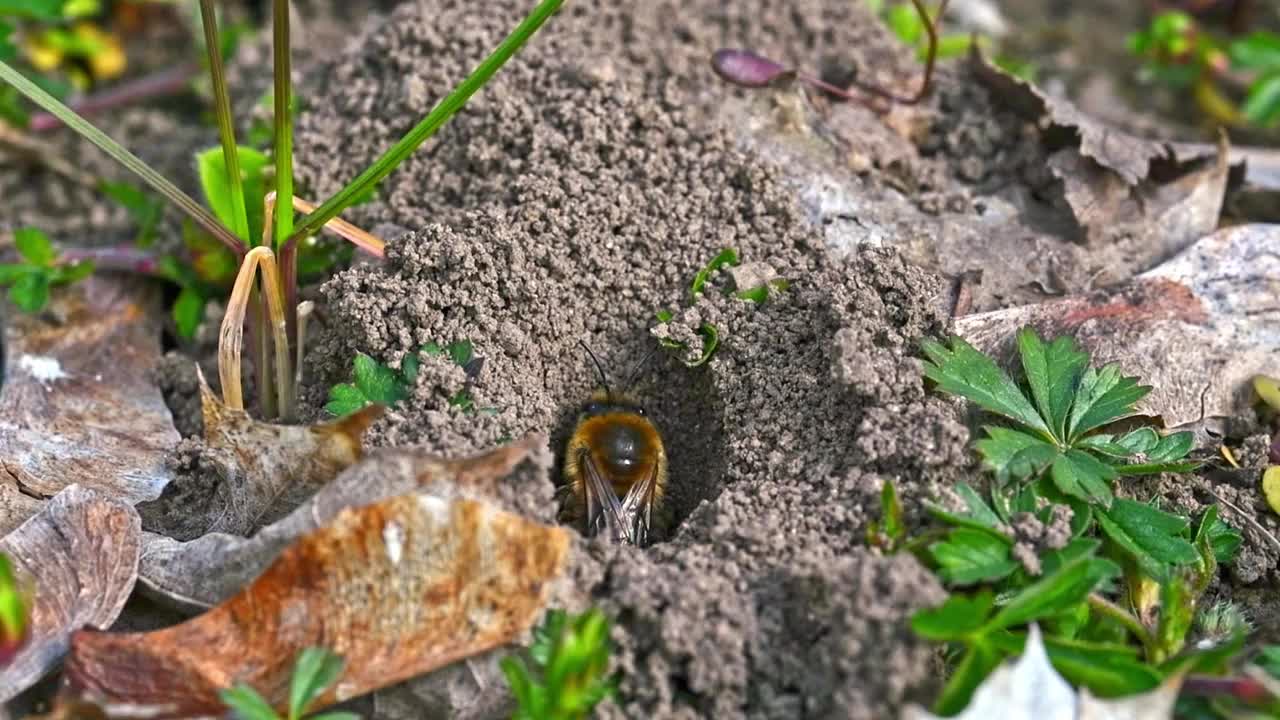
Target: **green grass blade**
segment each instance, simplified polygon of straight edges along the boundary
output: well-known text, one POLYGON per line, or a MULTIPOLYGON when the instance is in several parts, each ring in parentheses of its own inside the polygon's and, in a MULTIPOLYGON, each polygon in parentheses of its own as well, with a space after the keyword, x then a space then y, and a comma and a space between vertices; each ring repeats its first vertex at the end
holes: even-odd
POLYGON ((213 93, 215 113, 231 195, 234 232, 241 237, 249 247, 255 243, 249 236, 249 227, 229 94, 226 85, 213 0, 200 0, 201 16, 213 93))
POLYGON ((293 136, 289 11, 289 0, 274 0, 273 8, 274 126, 274 153, 277 201, 274 217, 274 236, 277 249, 290 238, 294 227, 292 154, 293 136))
POLYGON ((558 10, 564 0, 543 0, 476 70, 459 85, 416 126, 372 165, 336 194, 327 200, 299 224, 289 241, 291 245, 299 239, 315 233, 329 220, 335 217, 370 188, 383 179, 456 113, 532 36, 550 16, 558 10))
POLYGON ((244 249, 239 239, 196 201, 158 173, 140 159, 6 63, 0 61, 0 79, 12 86, 24 96, 53 115, 65 125, 84 137, 141 179, 175 206, 190 217, 197 224, 239 256, 243 255, 244 249))

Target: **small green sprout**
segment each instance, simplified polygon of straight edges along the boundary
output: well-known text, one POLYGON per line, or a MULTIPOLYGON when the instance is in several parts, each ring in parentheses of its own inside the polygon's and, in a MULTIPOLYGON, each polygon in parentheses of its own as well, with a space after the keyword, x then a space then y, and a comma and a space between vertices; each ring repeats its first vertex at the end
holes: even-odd
POLYGON ((330 712, 318 715, 305 715, 308 709, 342 674, 344 662, 341 657, 320 646, 305 649, 298 655, 290 683, 288 714, 282 718, 265 698, 249 686, 240 684, 223 691, 220 695, 223 702, 241 720, 299 720, 307 716, 311 720, 359 720, 359 715, 347 712, 330 712))
MULTIPOLYGON (((661 347, 683 351, 681 359, 688 368, 704 365, 711 357, 719 345, 719 331, 714 324, 703 322, 697 331, 702 338, 702 350, 696 358, 690 359, 686 357, 689 351, 688 343, 668 338, 658 338, 661 347)), ((741 262, 735 249, 725 248, 696 273, 690 285, 690 299, 694 304, 705 291, 708 283, 715 273, 724 268, 738 266, 741 262)), ((762 305, 773 294, 788 290, 789 284, 785 279, 772 279, 758 286, 733 290, 725 290, 725 294, 746 301, 762 305)), ((675 316, 673 311, 663 309, 654 314, 657 321, 663 324, 671 322, 675 316)))
POLYGON ((527 651, 528 662, 518 654, 501 660, 501 667, 518 705, 513 720, 578 720, 589 717, 596 704, 616 693, 616 678, 607 675, 611 645, 609 640, 610 622, 598 608, 573 616, 557 609, 548 612, 542 624, 535 628, 533 642, 527 651))
POLYGON ((29 622, 29 594, 19 586, 9 558, 0 552, 0 670, 8 665, 27 642, 30 633, 29 622))
POLYGON ((1024 328, 1016 335, 1028 394, 988 357, 960 338, 954 338, 951 350, 931 340, 924 343, 926 377, 935 382, 939 391, 966 398, 983 409, 1012 422, 1014 427, 986 426, 987 437, 975 444, 981 457, 1001 482, 1034 480, 1047 472, 1057 489, 1064 494, 1107 508, 1112 498, 1110 482, 1118 476, 1190 471, 1198 464, 1184 460, 1194 444, 1190 432, 1180 432, 1162 436, 1146 426, 1120 434, 1101 432, 1106 426, 1136 414, 1135 406, 1152 388, 1138 384, 1136 378, 1121 376, 1118 366, 1110 365, 1098 370, 1088 366, 1089 358, 1070 337, 1060 337, 1046 346, 1032 328, 1024 328))
POLYGON ((880 500, 881 508, 881 519, 868 524, 866 532, 868 545, 881 548, 891 553, 896 551, 906 539, 907 531, 903 517, 903 512, 893 481, 885 480, 882 488, 880 500))
MULTIPOLYGON (((417 378, 420 368, 419 354, 447 357, 456 365, 464 369, 470 378, 477 375, 484 359, 475 356, 472 343, 467 339, 442 346, 433 342, 423 345, 418 352, 405 355, 399 371, 383 365, 364 353, 357 353, 354 363, 353 383, 337 385, 331 388, 326 411, 336 416, 345 416, 371 404, 393 406, 406 398, 417 378)), ((466 412, 497 413, 495 408, 477 408, 467 386, 450 398, 449 404, 466 412)))
POLYGON ((15 231, 14 242, 19 254, 24 262, 0 265, 0 284, 9 286, 9 297, 16 306, 25 311, 34 313, 43 310, 48 303, 51 286, 73 283, 86 277, 93 272, 93 264, 88 261, 69 263, 59 263, 58 254, 48 237, 42 232, 34 228, 24 228, 15 231))

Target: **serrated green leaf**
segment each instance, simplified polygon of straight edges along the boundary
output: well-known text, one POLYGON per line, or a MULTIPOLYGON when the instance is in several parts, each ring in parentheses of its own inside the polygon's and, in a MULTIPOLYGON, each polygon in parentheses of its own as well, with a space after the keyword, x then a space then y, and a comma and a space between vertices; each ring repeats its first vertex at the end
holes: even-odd
POLYGON ((312 702, 337 680, 344 668, 344 662, 341 657, 322 647, 310 647, 303 650, 299 655, 291 678, 289 700, 289 718, 300 718, 312 702))
POLYGON ((1215 504, 1209 506, 1201 518, 1196 535, 1195 541, 1198 545, 1202 541, 1208 542, 1213 551, 1214 556, 1218 564, 1231 563, 1243 540, 1241 532, 1228 524, 1221 518, 1219 507, 1215 504))
POLYGON ((1082 375, 1068 423, 1068 440, 1073 443, 1089 431, 1133 414, 1135 404, 1151 391, 1151 387, 1138 385, 1136 378, 1122 376, 1117 365, 1111 364, 1099 370, 1088 368, 1082 375))
POLYGON ((962 527, 952 530, 945 540, 931 544, 928 549, 939 567, 938 572, 943 581, 950 585, 967 585, 979 582, 991 582, 1007 577, 1020 565, 1011 556, 1009 543, 989 533, 962 527))
POLYGON ((38 312, 46 306, 49 298, 49 275, 43 271, 22 275, 10 286, 9 297, 16 306, 27 312, 38 312))
POLYGON ((1268 31, 1260 30, 1231 42, 1227 51, 1235 68, 1246 70, 1259 70, 1263 71, 1280 70, 1280 36, 1268 31))
POLYGON ((57 254, 50 240, 45 233, 35 228, 28 227, 17 230, 14 234, 15 245, 20 255, 30 264, 41 267, 51 267, 56 260, 57 254))
POLYGON ((180 292, 172 308, 172 316, 179 336, 188 339, 193 338, 203 318, 206 299, 200 292, 190 287, 184 287, 180 292))
POLYGON ((1125 448, 1129 455, 1151 452, 1160 441, 1160 435, 1153 429, 1146 426, 1132 430, 1116 439, 1116 443, 1125 448))
POLYGON ((955 486, 955 491, 966 504, 967 516, 987 527, 994 528, 1001 524, 1000 518, 990 506, 985 501, 979 493, 966 483, 962 482, 955 486))
POLYGON ((244 685, 238 685, 220 692, 219 696, 224 705, 231 709, 240 720, 279 720, 279 717, 269 703, 253 689, 244 685))
POLYGON ((1021 361, 1032 396, 1041 414, 1060 444, 1066 439, 1066 425, 1077 385, 1090 357, 1080 350, 1073 339, 1068 336, 1058 337, 1046 346, 1031 327, 1024 327, 1016 334, 1021 361))
POLYGON ((925 364, 925 376, 937 384, 940 391, 965 398, 987 410, 1020 423, 1041 436, 1045 441, 1052 441, 1053 435, 1043 419, 1014 382, 988 357, 960 337, 952 338, 952 349, 927 339, 921 346, 929 359, 925 364))
POLYGON ((355 385, 369 402, 390 406, 403 399, 404 389, 401 380, 393 370, 379 363, 365 353, 357 353, 354 363, 354 375, 355 385))
POLYGON ((1129 457, 1132 453, 1130 449, 1119 443, 1115 437, 1110 434, 1101 433, 1084 437, 1074 443, 1073 447, 1089 450, 1107 457, 1120 459, 1129 457))
POLYGON ((985 466, 993 471, 1001 481, 1011 478, 1021 480, 1036 476, 1055 461, 1061 451, 1057 447, 1036 436, 1014 429, 997 426, 986 426, 985 430, 988 436, 977 441, 974 446, 984 460, 985 466))
POLYGON ((1200 558, 1195 548, 1183 535, 1190 527, 1187 519, 1158 509, 1150 505, 1123 498, 1116 498, 1109 509, 1097 510, 1097 519, 1106 536, 1135 560, 1144 573, 1153 579, 1163 582, 1168 580, 1173 566, 1195 563, 1200 558))
POLYGON ((330 390, 329 400, 325 407, 326 412, 338 417, 343 417, 361 409, 370 403, 368 399, 359 388, 351 384, 341 384, 333 386, 330 390))
POLYGON ((1076 449, 1071 449, 1057 457, 1050 468, 1050 476, 1056 488, 1067 495, 1104 506, 1110 503, 1112 496, 1109 482, 1117 476, 1116 469, 1086 452, 1076 449))
POLYGON ((1176 462, 1187 456, 1194 447, 1194 435, 1187 430, 1166 435, 1160 438, 1156 445, 1147 454, 1147 462, 1153 464, 1166 464, 1176 462))
POLYGON ((994 605, 994 594, 987 589, 971 595, 951 594, 941 606, 916 612, 911 619, 911 627, 916 634, 926 639, 941 642, 963 641, 982 627, 989 616, 994 605))
POLYGON ((1053 616, 1066 611, 1079 602, 1083 602, 1098 584, 1119 574, 1120 568, 1108 560, 1091 557, 1081 557, 1064 564, 1054 572, 1043 575, 1041 579, 1021 589, 983 628, 983 633, 1016 627, 1040 618, 1053 616))
POLYGON ((1065 546, 1056 550, 1048 550, 1040 555, 1042 576, 1052 574, 1065 565, 1083 558, 1093 557, 1101 546, 1101 541, 1094 538, 1079 537, 1072 540, 1065 546))

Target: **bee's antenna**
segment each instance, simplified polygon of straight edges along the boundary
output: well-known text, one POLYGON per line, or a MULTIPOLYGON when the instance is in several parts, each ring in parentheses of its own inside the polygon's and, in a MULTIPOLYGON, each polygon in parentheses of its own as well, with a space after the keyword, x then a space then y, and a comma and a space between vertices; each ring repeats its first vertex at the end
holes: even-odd
POLYGON ((587 353, 593 362, 598 373, 601 382, 610 401, 613 401, 613 395, 609 386, 607 376, 601 364, 588 345, 581 339, 579 343, 587 353))
POLYGON ((625 392, 630 392, 633 384, 641 371, 657 349, 656 344, 638 361, 628 376, 625 388, 625 392))

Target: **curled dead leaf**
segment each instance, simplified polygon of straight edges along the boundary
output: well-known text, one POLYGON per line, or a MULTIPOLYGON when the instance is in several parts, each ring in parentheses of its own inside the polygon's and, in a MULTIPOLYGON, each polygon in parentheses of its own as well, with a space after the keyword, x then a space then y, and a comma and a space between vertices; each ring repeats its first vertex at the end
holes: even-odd
POLYGON ((187 715, 219 711, 218 691, 239 682, 248 683, 280 708, 287 699, 291 660, 303 647, 322 645, 345 657, 346 667, 334 688, 323 696, 322 705, 361 695, 503 645, 527 630, 539 617, 570 554, 570 531, 533 522, 476 500, 416 492, 341 511, 330 523, 293 543, 252 584, 227 602, 188 622, 156 632, 128 634, 81 632, 74 635, 66 671, 70 684, 115 701, 169 706, 174 714, 187 715))
MULTIPOLYGON (((215 532, 183 543, 161 535, 146 534, 139 575, 144 588, 159 599, 186 611, 200 611, 228 599, 267 568, 280 551, 296 538, 320 528, 341 511, 419 489, 445 498, 462 497, 500 501, 503 486, 523 479, 514 474, 518 466, 528 463, 535 472, 550 465, 551 457, 545 436, 536 433, 506 446, 468 458, 449 460, 407 450, 383 450, 357 463, 280 521, 264 527, 251 538, 215 532)), ((509 503, 501 502, 508 509, 516 509, 509 503)))
POLYGON ((148 376, 161 357, 159 320, 163 316, 158 290, 144 281, 110 275, 94 275, 82 282, 55 289, 48 310, 38 315, 13 313, 5 330, 4 386, 0 402, 0 534, 10 532, 38 510, 41 502, 75 483, 131 503, 156 498, 171 477, 165 458, 180 439, 161 393, 148 376))
POLYGON ((67 650, 72 632, 84 627, 108 627, 120 613, 135 584, 141 543, 141 530, 139 516, 129 504, 75 484, 58 493, 38 513, 0 541, 0 551, 12 559, 19 579, 35 587, 30 623, 30 640, 9 665, 0 669, 0 703, 8 701, 40 679, 57 664, 67 650))
POLYGON ((283 517, 361 457, 363 432, 385 411, 382 406, 370 406, 337 421, 311 426, 276 425, 255 420, 246 411, 233 409, 221 402, 198 371, 204 424, 205 456, 219 468, 216 487, 187 487, 187 481, 197 485, 206 478, 176 478, 158 500, 138 505, 149 529, 158 529, 180 536, 198 536, 212 531, 247 536, 265 524, 283 517))

